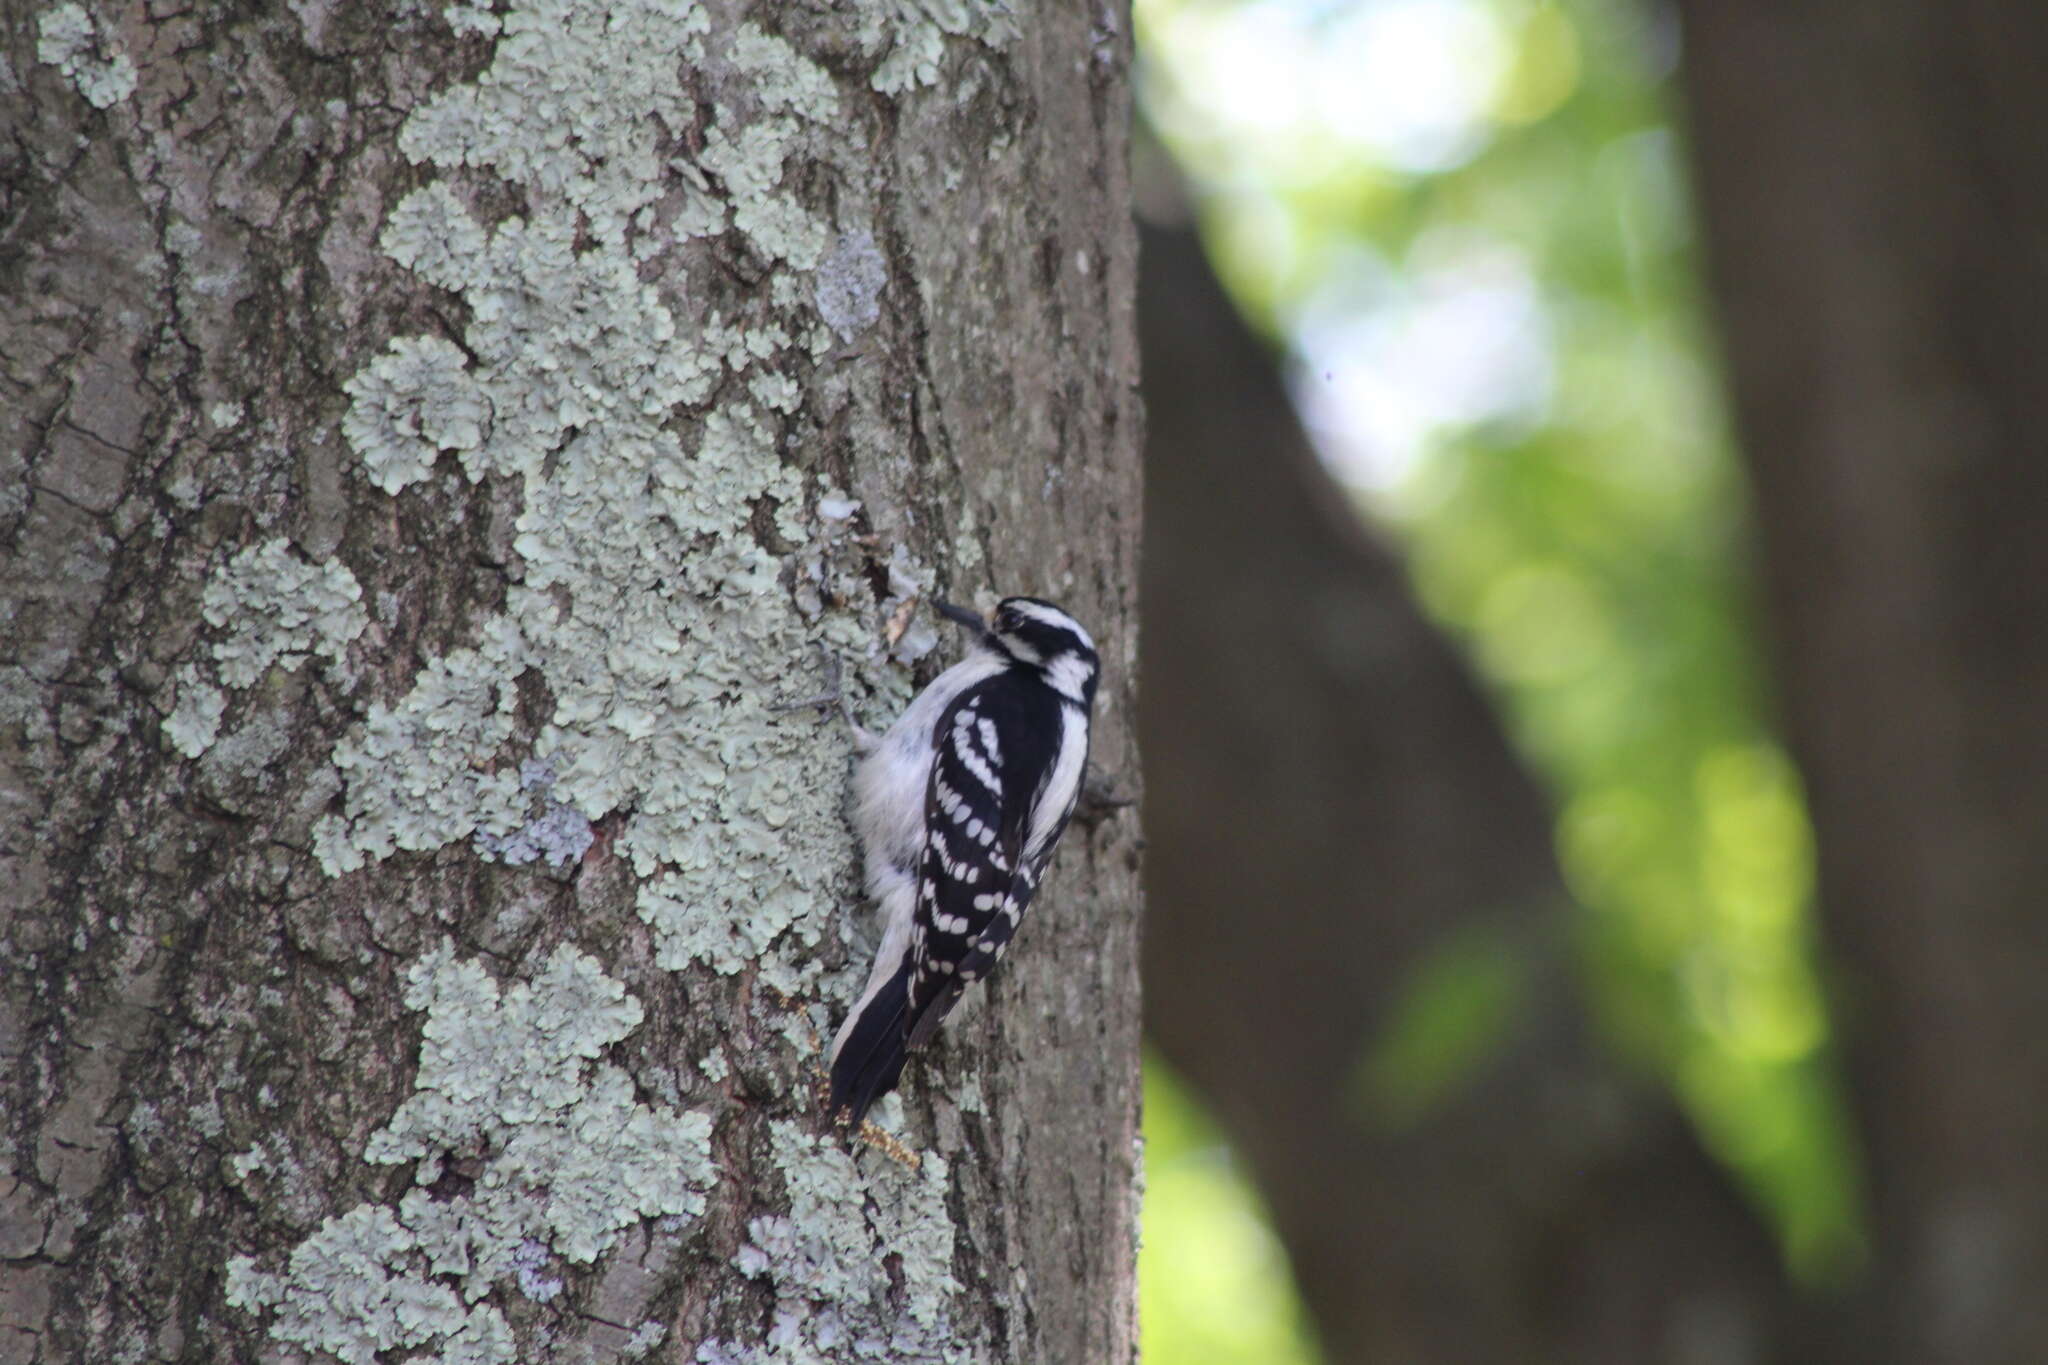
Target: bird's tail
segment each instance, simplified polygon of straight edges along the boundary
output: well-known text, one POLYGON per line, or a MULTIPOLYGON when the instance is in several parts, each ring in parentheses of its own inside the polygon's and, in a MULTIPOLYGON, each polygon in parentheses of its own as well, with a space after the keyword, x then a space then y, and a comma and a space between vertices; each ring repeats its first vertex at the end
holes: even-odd
POLYGON ((857 1016, 843 1029, 831 1066, 828 1112, 845 1111, 853 1123, 859 1123, 872 1103, 897 1086, 907 1053, 906 1016, 911 965, 906 960, 881 988, 861 1002, 857 1016))

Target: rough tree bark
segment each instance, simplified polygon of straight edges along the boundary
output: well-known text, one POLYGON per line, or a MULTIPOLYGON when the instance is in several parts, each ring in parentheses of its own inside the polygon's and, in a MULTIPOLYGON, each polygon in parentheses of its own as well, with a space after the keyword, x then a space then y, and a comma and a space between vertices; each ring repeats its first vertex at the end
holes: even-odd
POLYGON ((952 650, 912 607, 925 592, 1042 591, 1097 625, 1108 667, 1097 760, 1130 776, 1138 432, 1125 165, 1127 27, 1116 9, 872 3, 861 9, 659 1, 156 7, 90 2, 5 10, 0 157, 0 814, 0 1050, 8 1060, 0 1165, 0 1361, 303 1360, 1123 1360, 1134 1355, 1137 837, 1130 813, 1075 830, 1002 975, 908 1078, 896 1154, 827 1129, 814 1097, 820 1046, 867 966, 843 796, 849 743, 836 719, 772 706, 818 693, 822 642, 870 719, 881 719, 952 650))
POLYGON ((1809 1358, 1865 1362, 2032 1362, 2048 1356, 2048 1106, 2048 837, 2048 540, 2040 533, 2047 492, 2048 167, 2039 140, 2048 120, 2048 9, 1990 1, 1847 0, 1787 6, 1766 0, 1697 0, 1683 5, 1686 73, 1712 275, 1765 550, 1766 586, 1790 736, 1807 782, 1818 841, 1820 899, 1868 1168, 1876 1256, 1868 1282, 1809 1358))
POLYGON ((1417 611, 1400 568, 1316 461, 1269 355, 1238 319, 1190 231, 1146 229, 1139 311, 1148 413, 1142 732, 1147 760, 1147 889, 1156 927, 1145 939, 1147 1032, 1217 1109, 1265 1196, 1331 1362, 1751 1362, 1780 1357, 1789 1306, 1771 1243, 1653 1081, 1620 1075, 1586 1034, 1571 976, 1567 898, 1552 857, 1549 814, 1460 659, 1417 611), (1481 1063, 1425 1105, 1377 1103, 1365 1059, 1395 1021, 1405 982, 1445 950, 1475 955, 1508 981, 1498 1035, 1479 1040, 1481 1063))

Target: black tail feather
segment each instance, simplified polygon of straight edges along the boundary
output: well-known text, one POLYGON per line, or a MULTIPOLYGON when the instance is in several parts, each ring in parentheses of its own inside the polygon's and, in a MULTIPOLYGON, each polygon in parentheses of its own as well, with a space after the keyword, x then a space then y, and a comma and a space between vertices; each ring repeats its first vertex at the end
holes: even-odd
POLYGON ((939 1026, 964 994, 965 984, 956 976, 947 980, 936 996, 925 1005, 917 1019, 908 1024, 906 1051, 917 1051, 924 1047, 936 1032, 939 1026))
POLYGON ((896 1086, 906 1060, 906 1019, 910 968, 907 961, 867 1004, 832 1064, 828 1111, 846 1111, 852 1123, 859 1123, 872 1104, 896 1086))

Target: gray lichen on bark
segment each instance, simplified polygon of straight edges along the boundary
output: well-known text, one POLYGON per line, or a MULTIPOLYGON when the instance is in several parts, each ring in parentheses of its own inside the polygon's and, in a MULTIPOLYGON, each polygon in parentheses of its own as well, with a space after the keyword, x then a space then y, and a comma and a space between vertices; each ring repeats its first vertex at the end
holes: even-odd
POLYGON ((902 627, 918 593, 1027 589, 1067 598, 1112 647, 1101 757, 1126 772, 1136 500, 1130 240, 1123 219, 1124 22, 1118 15, 890 5, 854 16, 643 0, 604 7, 533 1, 500 8, 304 7, 285 17, 99 10, 4 30, 17 125, 0 270, 0 521, 14 634, 0 662, 0 778, 8 875, 0 1038, 11 1065, 0 1209, 0 1359, 198 1359, 420 1351, 443 1358, 848 1359, 1116 1359, 1132 1354, 1136 838, 1128 820, 1077 831, 1010 972, 914 1078, 899 1120, 915 1169, 824 1129, 809 1098, 819 1042, 864 966, 836 728, 770 706, 813 690, 811 643, 824 641, 878 717, 906 697, 931 634, 902 627))

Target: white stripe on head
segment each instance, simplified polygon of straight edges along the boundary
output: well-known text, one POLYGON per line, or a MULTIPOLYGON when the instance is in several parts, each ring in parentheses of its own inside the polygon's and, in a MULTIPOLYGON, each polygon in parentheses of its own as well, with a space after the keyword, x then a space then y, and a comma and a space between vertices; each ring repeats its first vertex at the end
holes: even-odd
POLYGON ((1046 670, 1045 676, 1050 686, 1075 703, 1086 703, 1086 685, 1094 675, 1095 669, 1077 654, 1061 654, 1046 670))
POLYGON ((994 648, 1006 653, 1020 662, 1036 667, 1043 665, 1043 657, 1036 648, 1014 635, 997 632, 993 632, 989 638, 994 648))
POLYGON ((1095 650, 1095 645, 1089 633, 1073 618, 1062 610, 1044 603, 1023 599, 1009 599, 1008 604, 1012 610, 1048 626, 1072 632, 1089 650, 1095 650))

